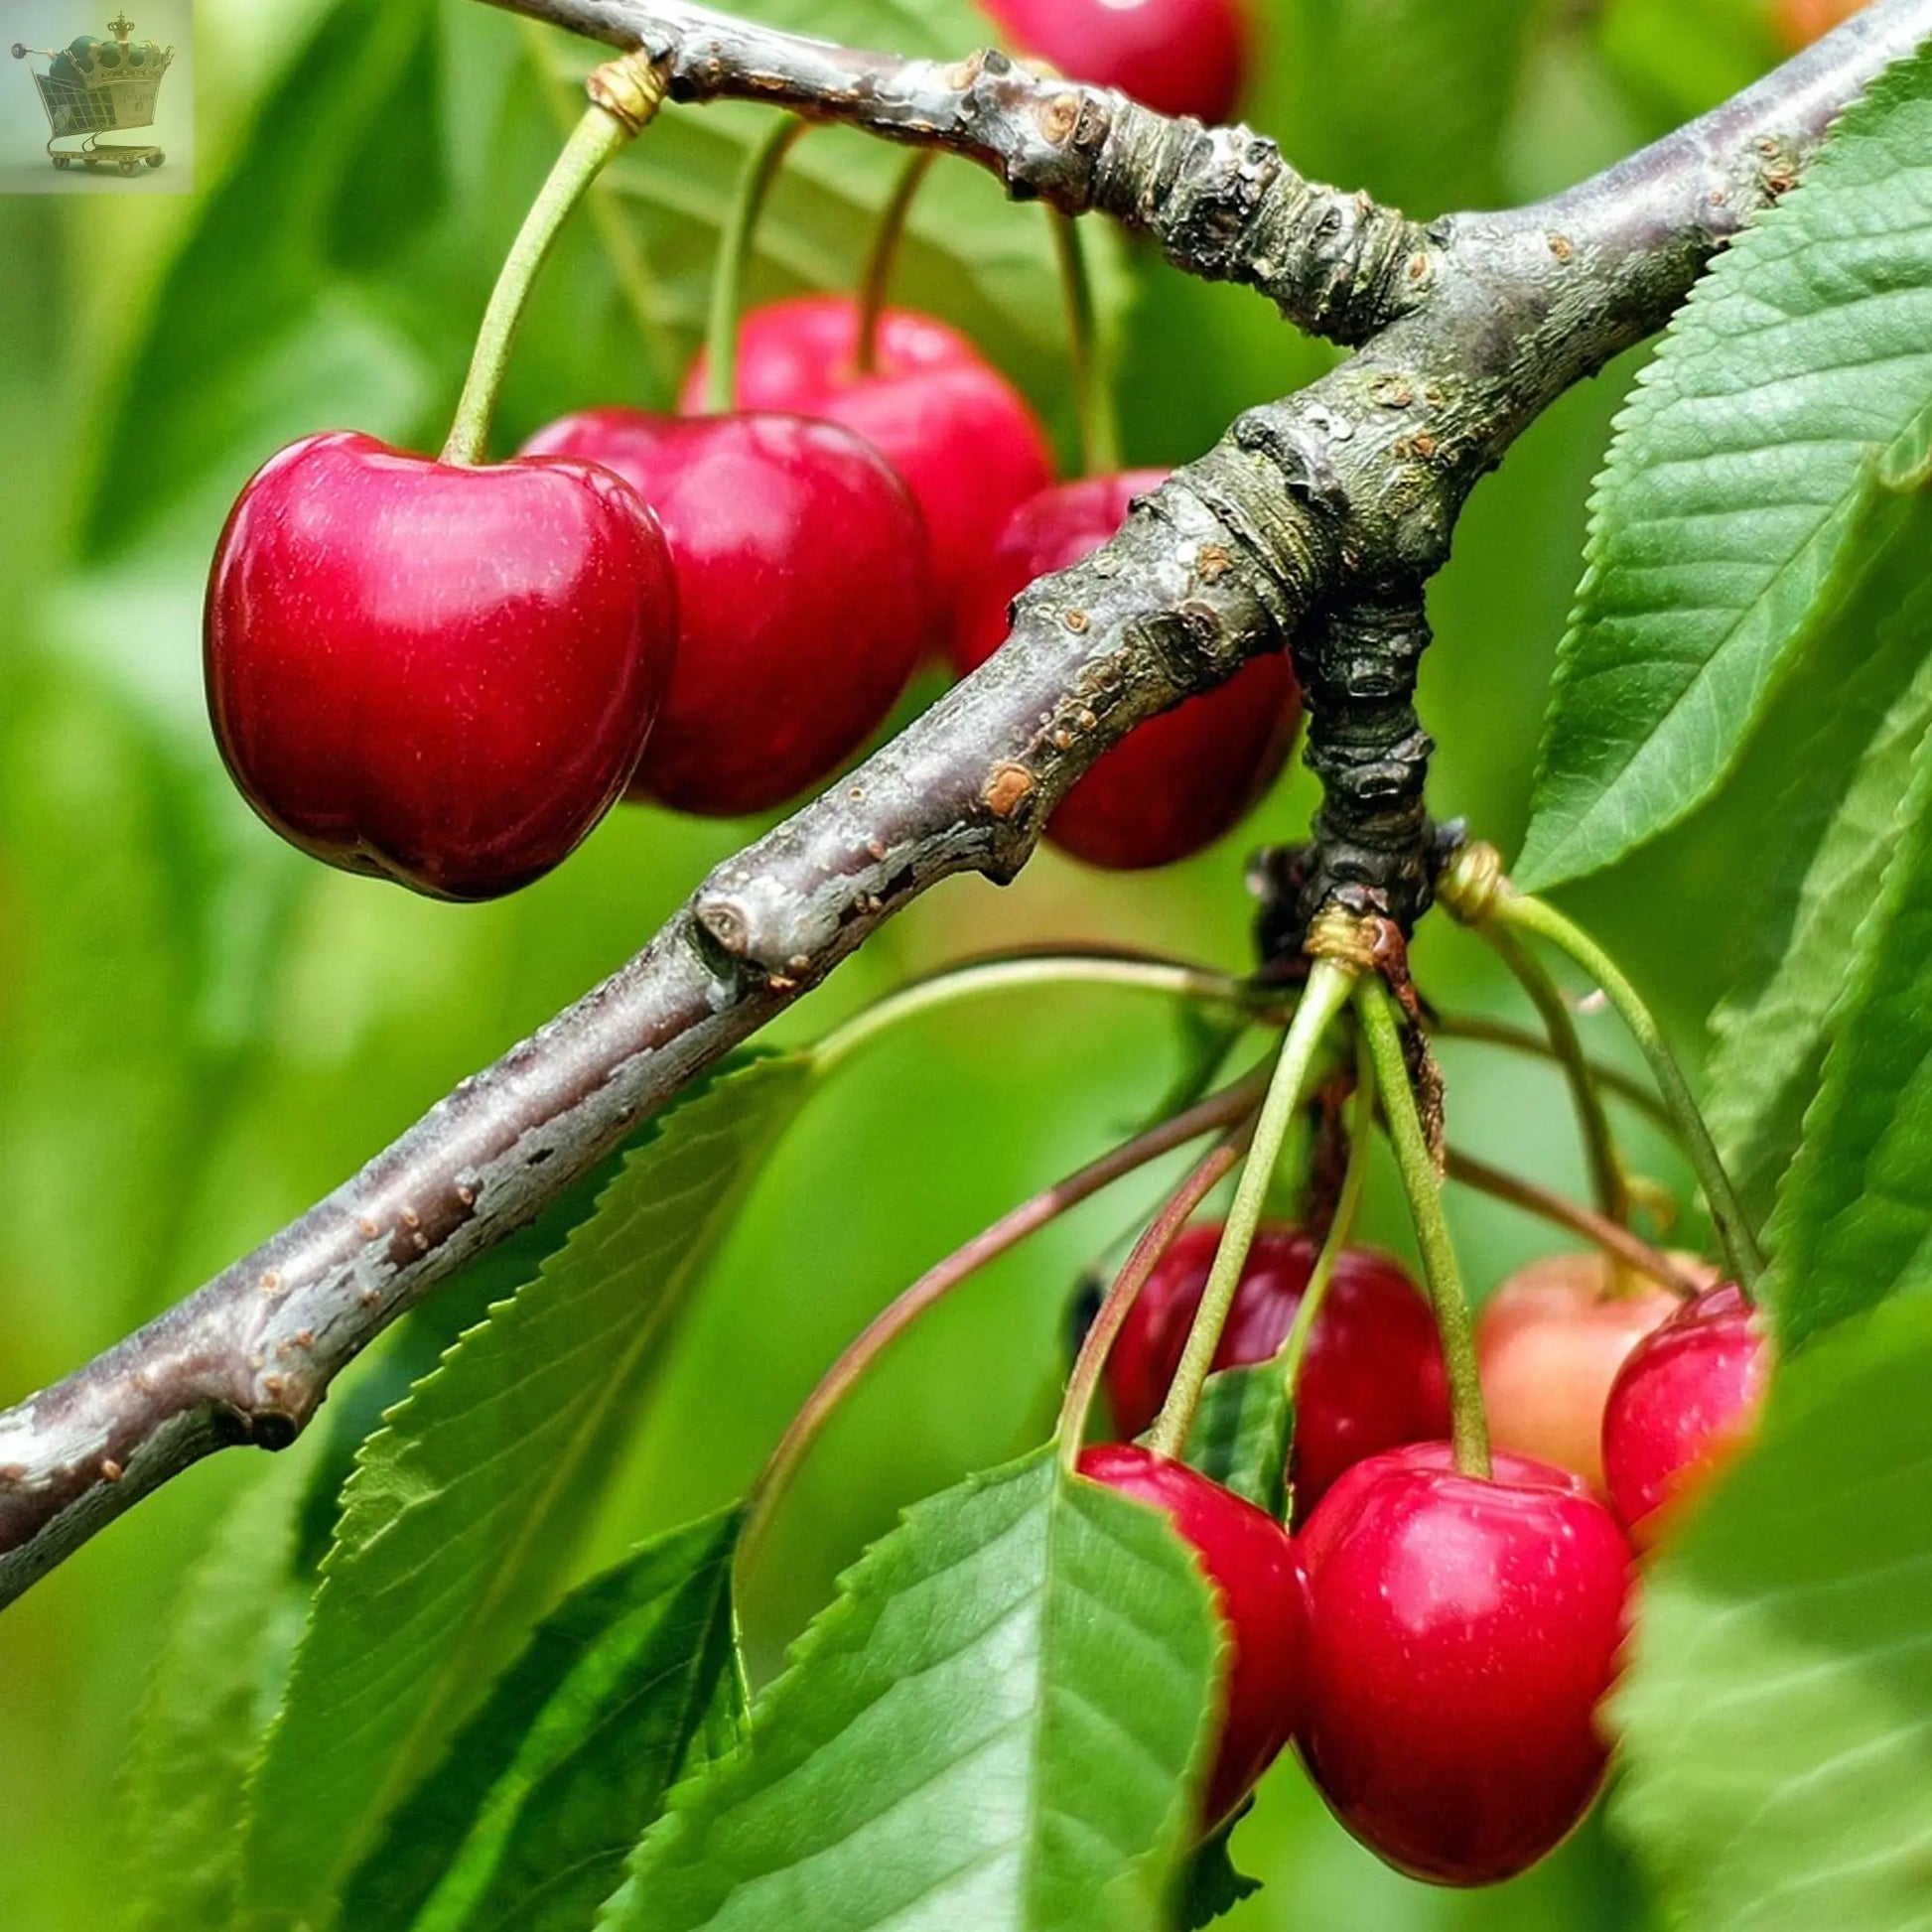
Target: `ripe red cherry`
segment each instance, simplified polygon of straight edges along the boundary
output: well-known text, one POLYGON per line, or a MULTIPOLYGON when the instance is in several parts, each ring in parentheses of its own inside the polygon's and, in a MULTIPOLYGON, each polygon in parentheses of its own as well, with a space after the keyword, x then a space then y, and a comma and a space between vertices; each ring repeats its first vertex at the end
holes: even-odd
MULTIPOLYGON (((849 297, 807 297, 781 302, 747 316, 741 331, 737 376, 738 407, 818 416, 842 423, 875 445, 906 483, 923 514, 930 538, 939 621, 945 628, 977 581, 1011 512, 1049 483, 1053 467, 1043 431, 1024 398, 955 330, 911 311, 888 311, 882 322, 876 369, 863 375, 856 367, 859 306, 849 297)), ((709 364, 701 357, 686 385, 681 405, 691 414, 702 410, 709 364)))
POLYGON ((243 489, 216 548, 206 607, 205 669, 214 738, 239 788, 263 819, 301 849, 346 870, 385 876, 444 898, 480 899, 511 892, 559 863, 602 817, 630 780, 671 670, 677 628, 675 580, 663 535, 645 505, 616 477, 583 463, 542 460, 469 469, 397 451, 364 435, 333 432, 299 441, 273 458, 243 489))
MULTIPOLYGON (((830 395, 860 379, 856 363, 860 309, 853 296, 804 294, 751 310, 742 318, 738 345, 735 407, 747 411, 810 413, 830 395)), ((942 321, 915 311, 887 307, 879 318, 874 376, 892 377, 987 365, 969 339, 942 321)), ((700 352, 680 396, 681 412, 696 416, 707 412, 708 354, 700 352)))
POLYGON ((1456 1474, 1447 1443, 1395 1449, 1354 1466, 1334 1486, 1300 1541, 1310 1582, 1311 1676, 1301 1749, 1312 1778, 1346 1829, 1391 1863, 1417 1877, 1454 1886, 1493 1883, 1522 1871, 1555 1849, 1584 1817, 1600 1783, 1609 1753, 1593 1714, 1612 1681, 1623 1629, 1632 1554, 1616 1521, 1577 1475, 1521 1456, 1497 1455, 1493 1482, 1456 1474))
MULTIPOLYGON (((1293 1449, 1296 1513, 1303 1520, 1344 1469, 1381 1449, 1448 1434, 1450 1410, 1440 1344, 1427 1303, 1399 1264, 1372 1249, 1345 1249, 1311 1334, 1303 1366, 1293 1449)), ((1136 1437, 1150 1425, 1169 1391, 1222 1232, 1219 1222, 1192 1224, 1174 1241, 1145 1286, 1108 1356, 1106 1383, 1117 1430, 1136 1437)), ((1216 1369, 1267 1361, 1286 1341, 1312 1271, 1318 1247, 1298 1228, 1263 1227, 1252 1246, 1214 1361, 1216 1369)))
POLYGON ((1239 1803, 1295 1733, 1305 1705, 1308 1634, 1304 1578, 1293 1541, 1286 1530, 1265 1512, 1188 1467, 1135 1446, 1097 1445, 1084 1449, 1077 1464, 1080 1474, 1162 1511, 1199 1555, 1202 1568, 1216 1591, 1230 1646, 1221 1730, 1201 1814, 1205 1826, 1212 1827, 1239 1803))
POLYGON ((1769 1370, 1769 1346, 1752 1325, 1750 1306, 1735 1285, 1724 1285, 1685 1305, 1632 1351, 1611 1388, 1603 1421, 1602 1457, 1611 1501, 1639 1547, 1651 1545, 1684 1503, 1700 1491, 1748 1442, 1756 1427, 1769 1370))
POLYGON ((608 407, 566 417, 533 437, 525 453, 563 454, 603 465, 631 484, 658 512, 675 561, 681 618, 678 657, 660 715, 631 788, 680 810, 733 816, 772 808, 826 777, 878 729, 904 685, 929 624, 932 606, 925 539, 915 506, 882 457, 854 433, 829 423, 767 413, 684 420, 608 407))
MULTIPOLYGON (((1601 1444, 1604 1403, 1619 1368, 1640 1339, 1677 1311, 1680 1299, 1664 1288, 1648 1284, 1620 1293, 1611 1263, 1600 1253, 1568 1253, 1537 1260, 1507 1280, 1483 1306, 1476 1327, 1476 1345, 1492 1443, 1500 1448, 1541 1458, 1582 1475, 1600 1492, 1604 1485, 1601 1444)), ((1690 1274, 1709 1274, 1694 1258, 1678 1258, 1690 1274)))
MULTIPOLYGON (((1051 842, 1090 864, 1117 871, 1169 865, 1206 848, 1232 829, 1273 782, 1287 760, 1302 714, 1299 687, 1285 653, 1254 659, 1225 684, 1140 725, 1100 759, 1055 810, 1047 828, 1051 842)), ((1166 473, 1143 471, 1073 483, 1042 492, 1014 513, 964 615, 955 661, 962 673, 977 668, 1007 640, 1010 602, 1035 578, 1083 560, 1118 530, 1134 499, 1160 485, 1166 473)))
POLYGON ((1020 51, 1037 54, 1074 79, 1118 88, 1149 106, 1171 115, 1192 115, 1211 124, 1227 120, 1242 92, 1247 57, 1247 32, 1239 0, 986 0, 987 10, 1020 51))

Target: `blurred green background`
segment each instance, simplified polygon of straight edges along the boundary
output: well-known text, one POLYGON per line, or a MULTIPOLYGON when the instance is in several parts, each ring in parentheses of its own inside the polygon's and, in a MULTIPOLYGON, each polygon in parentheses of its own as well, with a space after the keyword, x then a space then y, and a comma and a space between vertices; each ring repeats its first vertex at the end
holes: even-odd
MULTIPOLYGON (((200 0, 198 196, 178 204, 0 202, 0 1137, 10 1237, 0 1248, 0 1401, 12 1401, 96 1351, 312 1202, 437 1098, 625 958, 746 829, 621 809, 565 869, 507 904, 457 909, 317 868, 278 846, 226 786, 200 709, 199 589, 222 510, 250 470, 287 436, 340 422, 429 440, 447 417, 492 271, 555 142, 571 50, 470 0, 200 0)), ((1133 996, 1034 996, 924 1025, 871 1053, 817 1100, 774 1162, 688 1328, 585 1566, 738 1491, 837 1347, 899 1286, 1017 1198, 1087 1158, 1160 1095, 1180 1050, 1172 1020, 1133 996)), ((1309 172, 1367 187, 1421 213, 1550 193, 1725 94, 1775 58, 1759 0, 1255 0, 1265 54, 1248 111, 1309 172)), ((201 1466, 82 1552, 0 1622, 0 1927, 53 1932, 114 1923, 116 1776, 159 1628, 209 1523, 259 1467, 241 1454, 201 1466)), ((798 1488, 752 1590, 751 1635, 765 1665, 900 1504, 1034 1439, 1058 1372, 1066 1291, 1151 1199, 1152 1180, 1071 1216, 931 1318, 840 1419, 798 1488)), ((1630 366, 1567 399, 1477 494, 1437 594, 1425 712, 1442 745, 1434 801, 1509 849, 1521 830, 1548 671, 1576 578, 1589 484, 1630 366)), ((504 445, 551 414, 600 400, 661 400, 688 348, 744 116, 674 114, 573 233, 546 281, 505 400, 504 445)), ((1227 846, 1158 879, 1100 878, 1046 854, 1009 891, 961 881, 931 896, 782 1025, 803 1037, 912 973, 963 953, 1047 937, 1147 944, 1238 967, 1248 948, 1243 853, 1305 825, 1311 789, 1300 774, 1227 846)), ((1458 1898, 1399 1881, 1348 1843, 1289 1765, 1271 1779, 1237 1852, 1269 1888, 1229 1922, 1242 1928, 1644 1925, 1641 1886, 1597 1828, 1517 1886, 1458 1898)), ((1326 364, 1251 297, 1183 282, 1131 248, 1102 277, 1123 303, 1121 395, 1133 463, 1188 458, 1248 402, 1285 392, 1326 364)), ((973 327, 1048 410, 1066 388, 1039 211, 1004 208, 990 184, 949 163, 912 238, 901 291, 973 327)), ((1740 945, 1741 893, 1710 814, 1573 902, 1622 954, 1691 1047, 1740 945)), ((780 194, 758 288, 849 282, 890 164, 855 136, 822 134, 780 194)), ((1540 1069, 1463 1049, 1448 1062, 1453 1139, 1561 1186, 1582 1185, 1561 1092, 1540 1069)), ((1446 1008, 1516 1012, 1513 996, 1459 936, 1431 929, 1420 950, 1428 990, 1446 1008)), ((1503 1208, 1454 1200, 1469 1278, 1482 1291, 1550 1238, 1503 1208)), ((756 10, 839 34, 933 36, 917 0, 776 0, 756 10)), ((1375 1186, 1369 1231, 1406 1245, 1387 1174, 1375 1186)), ((1592 1044, 1621 1052, 1608 1017, 1589 1016, 1592 1044)))

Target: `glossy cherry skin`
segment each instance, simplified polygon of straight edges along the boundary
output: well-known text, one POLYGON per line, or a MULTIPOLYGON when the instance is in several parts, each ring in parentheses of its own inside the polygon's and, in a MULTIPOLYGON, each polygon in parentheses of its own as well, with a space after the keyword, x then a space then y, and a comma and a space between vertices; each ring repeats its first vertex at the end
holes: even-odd
MULTIPOLYGON (((858 301, 847 295, 802 295, 750 310, 741 320, 734 407, 747 411, 811 414, 827 397, 861 379, 856 363, 860 311, 858 301)), ((985 366, 984 358, 966 336, 940 320, 915 311, 890 307, 881 313, 874 374, 888 378, 985 366)), ((701 351, 680 394, 680 412, 691 415, 707 414, 708 356, 701 351)))
MULTIPOLYGON (((1449 1428, 1449 1406, 1441 1348, 1428 1305, 1399 1263, 1371 1249, 1345 1249, 1314 1326, 1303 1365, 1292 1463, 1297 1521, 1305 1519, 1341 1472, 1364 1457, 1397 1445, 1445 1436, 1449 1428)), ((1117 1431, 1137 1437, 1151 1424, 1167 1394, 1201 1297, 1222 1229, 1219 1222, 1190 1225, 1172 1245, 1139 1296, 1107 1361, 1106 1384, 1117 1431)), ((1267 1361, 1287 1339, 1317 1257, 1316 1244, 1293 1226, 1262 1228, 1250 1252, 1214 1360, 1216 1369, 1267 1361)))
POLYGON ((1748 1443, 1756 1428, 1769 1371, 1769 1345, 1753 1325, 1751 1308, 1735 1285, 1723 1285, 1686 1304, 1631 1351, 1612 1386, 1603 1419, 1602 1457, 1611 1501, 1639 1547, 1649 1547, 1682 1508, 1748 1443))
MULTIPOLYGON (((1476 1325, 1476 1345, 1491 1439, 1497 1447, 1552 1462, 1582 1475, 1600 1492, 1604 1489, 1601 1445, 1604 1404, 1620 1366, 1640 1340, 1679 1309, 1680 1298, 1660 1286, 1644 1284, 1619 1293, 1611 1263, 1600 1253, 1566 1253, 1535 1261, 1504 1282, 1483 1306, 1476 1325)), ((1678 1258, 1688 1273, 1710 1275, 1693 1257, 1678 1258)))
MULTIPOLYGON (((1050 842, 1087 863, 1110 871, 1161 867, 1194 855, 1232 830, 1280 774, 1292 749, 1301 714, 1301 693, 1285 653, 1255 658, 1223 685, 1141 724, 1100 759, 1055 810, 1047 828, 1050 842)), ((1118 530, 1134 499, 1159 486, 1166 473, 1146 471, 1073 483, 1040 493, 1014 514, 975 590, 959 634, 956 667, 969 672, 994 654, 1008 635, 1008 607, 1036 578, 1083 560, 1118 530)))
POLYGON ((613 474, 579 462, 546 461, 464 468, 397 451, 367 436, 344 432, 312 436, 280 452, 246 485, 227 520, 212 566, 205 617, 205 673, 214 737, 236 784, 263 819, 301 849, 346 870, 381 875, 447 899, 484 899, 519 888, 563 860, 630 781, 671 672, 677 629, 675 583, 665 538, 644 503, 613 474))
POLYGON ((1594 1713, 1613 1682, 1633 1563, 1622 1529, 1578 1475, 1526 1458, 1499 1453, 1492 1482, 1457 1475, 1447 1443, 1410 1446, 1355 1465, 1330 1490, 1300 1542, 1310 1583, 1311 1674, 1301 1750, 1312 1778, 1346 1829, 1390 1863, 1418 1878, 1458 1886, 1494 1883, 1523 1871, 1557 1847, 1586 1815, 1604 1773, 1609 1749, 1594 1713))
POLYGON ((1116 87, 1148 106, 1172 115, 1191 115, 1212 124, 1228 120, 1240 96, 1246 71, 1248 36, 1240 0, 986 0, 987 9, 1019 52, 1040 56, 1070 77, 1093 84, 1116 87))
MULTIPOLYGON (((859 306, 849 297, 803 297, 774 304, 746 317, 741 333, 737 381, 738 407, 825 417, 854 429, 882 452, 917 500, 930 537, 939 621, 943 632, 981 575, 1010 514, 1052 480, 1051 458, 1043 431, 1024 397, 957 332, 930 318, 903 310, 888 311, 882 322, 877 368, 862 375, 855 366, 859 306)), ((686 386, 682 406, 691 414, 703 410, 707 365, 701 356, 686 386)))
POLYGON ((1133 1445, 1096 1445, 1084 1449, 1077 1464, 1080 1474, 1160 1510, 1199 1555, 1201 1567, 1216 1592, 1230 1647, 1219 1739, 1200 1814, 1209 1829, 1238 1805, 1298 1729, 1305 1707, 1308 1633, 1305 1581, 1292 1537, 1270 1515, 1183 1464, 1133 1445))
POLYGON ((931 621, 931 589, 924 532, 910 496, 877 451, 851 432, 829 423, 771 413, 684 419, 607 407, 566 417, 533 437, 526 452, 570 455, 614 470, 653 506, 664 528, 676 567, 681 620, 677 666, 631 790, 689 813, 736 815, 770 809, 825 779, 879 728, 905 684, 931 621))

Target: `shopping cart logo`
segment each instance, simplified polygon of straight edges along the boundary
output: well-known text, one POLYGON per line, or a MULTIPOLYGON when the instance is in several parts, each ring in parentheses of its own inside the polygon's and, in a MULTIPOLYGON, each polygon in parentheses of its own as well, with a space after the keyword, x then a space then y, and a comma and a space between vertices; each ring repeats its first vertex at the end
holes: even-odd
POLYGON ((135 175, 142 166, 158 170, 167 159, 161 147, 150 144, 101 141, 102 134, 153 126, 159 88, 175 59, 175 47, 134 39, 135 29, 123 11, 107 24, 110 40, 82 34, 64 49, 34 49, 15 42, 10 51, 16 60, 40 59, 49 65, 30 69, 51 129, 46 149, 56 169, 116 167, 123 175, 135 175), (63 147, 63 141, 77 141, 78 146, 63 147))

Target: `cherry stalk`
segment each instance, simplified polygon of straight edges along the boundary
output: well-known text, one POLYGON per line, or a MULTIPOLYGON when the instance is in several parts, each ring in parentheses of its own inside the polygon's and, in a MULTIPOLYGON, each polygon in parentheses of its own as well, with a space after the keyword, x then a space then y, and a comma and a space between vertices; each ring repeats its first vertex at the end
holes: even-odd
POLYGON ((1402 1043, 1396 1001, 1379 980, 1364 979, 1356 993, 1356 1005, 1383 1095, 1393 1146, 1414 1220, 1450 1388, 1455 1465, 1465 1475, 1488 1476, 1490 1456, 1469 1310, 1442 1206, 1442 1182, 1419 1112, 1402 1043))
POLYGON ((1176 1458, 1183 1448, 1233 1303, 1291 1122, 1299 1108, 1314 1062, 1333 1021, 1347 1005, 1356 977, 1355 969, 1341 960, 1316 958, 1280 1050, 1222 1237, 1169 1395, 1150 1431, 1149 1442, 1157 1453, 1176 1458))

